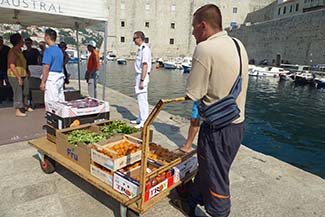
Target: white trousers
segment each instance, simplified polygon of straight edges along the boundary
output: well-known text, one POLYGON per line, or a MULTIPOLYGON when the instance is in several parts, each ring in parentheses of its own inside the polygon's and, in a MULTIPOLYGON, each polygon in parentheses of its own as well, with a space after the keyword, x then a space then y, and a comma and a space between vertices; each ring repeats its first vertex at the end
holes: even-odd
POLYGON ((148 93, 147 92, 143 92, 143 93, 136 94, 138 103, 139 111, 139 115, 138 119, 139 119, 141 123, 144 123, 148 117, 149 113, 148 95, 148 93))
POLYGON ((97 76, 98 73, 96 72, 94 73, 93 73, 91 78, 89 78, 88 83, 88 92, 89 96, 93 98, 97 98, 97 78, 98 74, 97 76))
POLYGON ((62 73, 53 72, 49 72, 45 87, 44 102, 46 103, 50 101, 65 101, 64 91, 63 87, 64 81, 64 74, 62 73))
POLYGON ((143 124, 148 117, 149 113, 148 92, 148 87, 149 79, 149 75, 146 76, 144 83, 144 87, 143 89, 139 89, 140 80, 141 78, 141 74, 139 73, 137 74, 135 74, 135 94, 137 98, 139 110, 139 114, 138 119, 143 124))

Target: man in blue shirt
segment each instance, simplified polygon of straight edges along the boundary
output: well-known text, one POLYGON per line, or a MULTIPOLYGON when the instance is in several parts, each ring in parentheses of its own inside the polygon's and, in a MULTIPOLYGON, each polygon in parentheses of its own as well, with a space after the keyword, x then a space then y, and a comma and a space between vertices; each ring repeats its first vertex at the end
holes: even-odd
POLYGON ((65 101, 63 86, 64 82, 63 63, 63 54, 61 50, 55 43, 57 36, 57 32, 51 29, 46 29, 44 39, 49 47, 44 51, 42 62, 43 66, 42 79, 40 87, 41 91, 45 91, 44 98, 45 106, 48 101, 65 101))

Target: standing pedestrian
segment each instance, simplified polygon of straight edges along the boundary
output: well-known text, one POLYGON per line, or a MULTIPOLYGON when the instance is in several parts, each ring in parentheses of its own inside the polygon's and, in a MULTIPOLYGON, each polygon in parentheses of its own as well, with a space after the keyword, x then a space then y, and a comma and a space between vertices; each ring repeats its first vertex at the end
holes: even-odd
POLYGON ((147 118, 149 114, 148 91, 149 76, 150 74, 152 61, 151 52, 150 48, 144 43, 145 37, 144 33, 142 31, 138 31, 134 33, 133 39, 134 43, 138 46, 138 48, 134 65, 135 69, 135 94, 137 98, 139 110, 139 114, 137 119, 130 122, 136 124, 135 128, 139 128, 143 127, 144 123, 147 118))
POLYGON ((64 58, 63 65, 63 71, 65 76, 64 83, 64 90, 65 88, 65 84, 69 84, 70 75, 67 70, 66 65, 67 65, 69 60, 69 56, 67 52, 66 53, 67 45, 65 42, 61 41, 59 45, 59 46, 63 53, 64 58))
POLYGON ((24 86, 24 81, 27 76, 26 65, 26 60, 23 55, 21 48, 25 45, 21 35, 18 32, 10 36, 10 41, 13 46, 9 51, 8 56, 8 68, 7 73, 9 81, 13 91, 13 99, 17 117, 25 117, 26 115, 24 105, 24 103, 27 104, 27 98, 23 98, 23 93, 26 92, 26 86, 24 86))
POLYGON ((85 74, 85 78, 88 84, 88 94, 93 98, 97 98, 97 92, 96 88, 97 86, 97 82, 98 72, 100 68, 100 63, 99 54, 96 48, 96 42, 92 40, 91 40, 86 43, 88 51, 90 52, 90 55, 88 59, 87 70, 85 74))
POLYGON ((190 216, 195 216, 195 209, 198 204, 203 205, 208 213, 212 216, 224 217, 229 216, 230 210, 229 170, 243 140, 244 132, 245 107, 248 78, 248 60, 246 50, 239 40, 231 38, 227 34, 222 28, 222 19, 220 10, 215 4, 208 4, 198 9, 194 14, 192 23, 193 29, 193 34, 197 43, 193 56, 193 62, 192 69, 187 81, 186 90, 186 95, 194 101, 199 100, 200 115, 202 122, 199 133, 197 152, 199 165, 198 172, 186 203, 184 202, 177 204, 190 216), (230 102, 232 106, 228 107, 220 102, 230 102))
POLYGON ((45 31, 44 39, 49 48, 44 50, 43 59, 42 58, 43 69, 40 87, 41 91, 45 91, 44 98, 45 106, 48 101, 64 101, 65 99, 63 87, 64 82, 63 63, 63 54, 60 48, 55 43, 57 36, 57 32, 50 28, 45 31))

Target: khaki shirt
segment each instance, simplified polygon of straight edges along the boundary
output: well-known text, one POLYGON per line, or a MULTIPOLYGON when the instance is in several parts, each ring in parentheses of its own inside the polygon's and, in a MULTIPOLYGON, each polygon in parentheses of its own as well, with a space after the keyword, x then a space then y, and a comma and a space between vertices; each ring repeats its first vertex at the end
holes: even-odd
MULTIPOLYGON (((213 35, 206 40, 198 44, 195 49, 192 60, 192 69, 188 78, 186 88, 186 95, 195 101, 200 99, 207 106, 223 98, 228 95, 239 73, 240 64, 237 50, 234 42, 231 37, 228 36, 227 32, 222 31, 213 35)), ((237 99, 237 103, 241 112, 240 113, 240 117, 232 123, 240 123, 244 121, 245 117, 245 108, 246 96, 248 81, 248 59, 246 50, 240 41, 236 39, 240 46, 242 61, 242 90, 237 99)))

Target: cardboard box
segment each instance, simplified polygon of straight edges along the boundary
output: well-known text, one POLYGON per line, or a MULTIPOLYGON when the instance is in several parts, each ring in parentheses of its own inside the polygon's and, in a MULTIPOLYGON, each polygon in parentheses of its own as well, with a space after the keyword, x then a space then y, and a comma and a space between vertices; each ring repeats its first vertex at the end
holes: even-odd
POLYGON ((47 124, 57 129, 62 129, 70 127, 70 126, 75 120, 79 120, 81 125, 82 124, 93 123, 97 121, 106 120, 108 120, 110 115, 109 112, 100 113, 96 114, 86 115, 81 116, 71 117, 64 118, 50 112, 46 112, 46 114, 47 124))
POLYGON ((186 177, 186 175, 190 174, 196 170, 198 166, 198 164, 197 155, 193 155, 192 157, 188 159, 174 167, 173 168, 175 172, 174 181, 174 183, 176 183, 186 177))
POLYGON ((111 147, 119 143, 126 141, 133 143, 139 146, 140 148, 141 141, 131 137, 126 136, 121 140, 110 143, 100 143, 99 142, 100 146, 97 145, 96 149, 103 149, 113 154, 113 158, 103 154, 95 149, 91 149, 91 160, 103 166, 108 169, 115 171, 121 168, 129 165, 141 160, 141 149, 136 152, 122 157, 118 157, 116 152, 115 152, 108 148, 111 147))
POLYGON ((73 88, 66 88, 64 91, 65 97, 65 101, 68 101, 77 100, 81 98, 81 95, 80 90, 76 90, 73 88))
MULTIPOLYGON (((92 145, 85 145, 81 144, 77 146, 72 144, 68 143, 68 134, 74 130, 82 130, 80 129, 88 130, 92 132, 100 132, 100 126, 96 124, 86 124, 75 127, 72 127, 54 131, 56 135, 56 139, 55 142, 57 147, 57 151, 65 157, 76 163, 80 165, 88 171, 90 170, 90 166, 91 150, 92 145)), ((121 134, 116 134, 101 143, 97 144, 98 147, 105 144, 112 143, 117 141, 121 141, 125 136, 121 134)), ((129 138, 134 138, 133 140, 141 138, 141 132, 136 132, 138 133, 131 134, 129 138)), ((53 133, 52 127, 48 127, 48 131, 50 129, 50 133, 53 133)), ((106 124, 112 121, 105 121, 106 124)), ((54 137, 50 137, 50 139, 52 138, 54 137)), ((141 152, 140 157, 141 159, 141 152)), ((107 168, 110 169, 112 168, 107 168)))
POLYGON ((58 116, 62 118, 68 118, 81 116, 98 114, 101 113, 106 113, 110 111, 109 104, 108 102, 88 97, 87 98, 76 100, 71 101, 55 102, 51 101, 46 103, 45 107, 47 112, 49 112, 58 116), (95 106, 90 106, 89 102, 93 102, 93 104, 99 104, 95 106))
POLYGON ((113 172, 109 172, 102 169, 96 165, 92 164, 91 163, 90 168, 91 175, 95 176, 95 177, 112 187, 113 179, 113 172))
POLYGON ((57 152, 68 159, 79 165, 88 171, 90 171, 90 154, 91 146, 93 145, 85 145, 81 144, 76 146, 67 142, 67 135, 63 133, 58 131, 57 134, 56 138, 56 142, 57 152))
MULTIPOLYGON (((139 167, 129 172, 126 172, 116 171, 113 176, 113 188, 120 193, 125 195, 130 198, 136 197, 139 193, 140 189, 140 184, 135 178, 135 177, 140 176, 141 167, 139 167)), ((164 180, 155 185, 148 188, 146 188, 145 195, 145 201, 147 201, 164 191, 170 187, 174 184, 174 172, 175 171, 172 170, 168 171, 167 176, 164 180)), ((161 166, 162 165, 155 163, 157 168, 161 166)), ((152 163, 149 159, 148 161, 152 166, 152 163)), ((148 187, 148 184, 150 181, 146 183, 148 187)))

